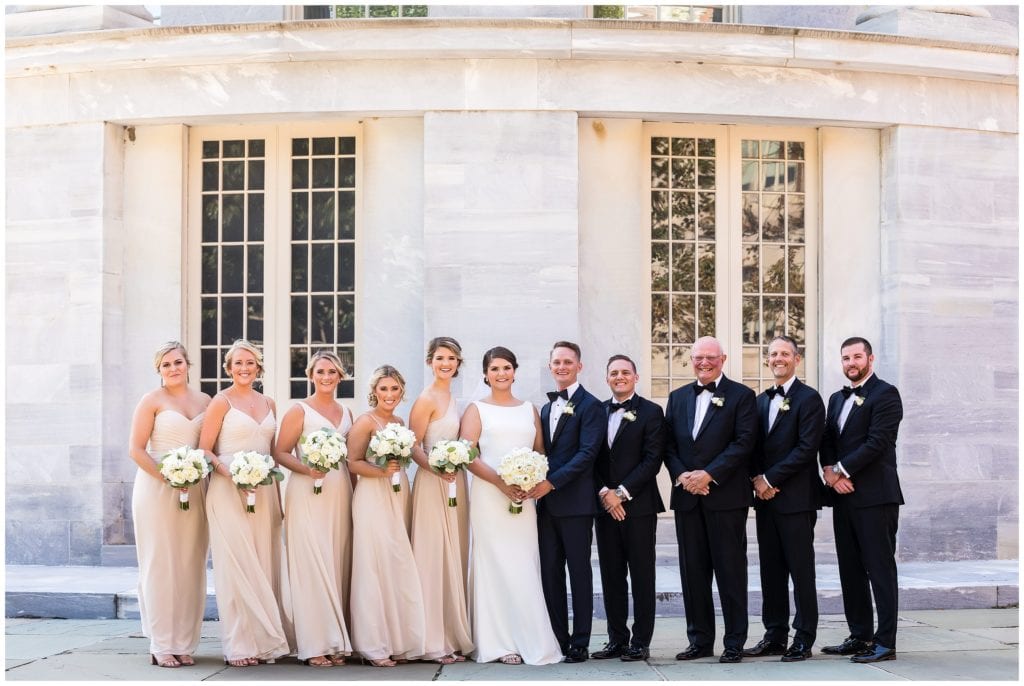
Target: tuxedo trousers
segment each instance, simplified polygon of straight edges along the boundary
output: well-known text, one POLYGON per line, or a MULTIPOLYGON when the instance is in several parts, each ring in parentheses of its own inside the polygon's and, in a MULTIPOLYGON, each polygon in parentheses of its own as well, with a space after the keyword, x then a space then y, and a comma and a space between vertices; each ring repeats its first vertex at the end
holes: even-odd
POLYGON ((789 594, 788 581, 792 577, 795 611, 793 618, 794 640, 809 647, 815 642, 818 622, 818 612, 814 558, 814 528, 817 518, 817 511, 781 513, 766 506, 756 508, 756 520, 762 596, 762 618, 765 628, 765 639, 772 642, 787 644, 789 631, 789 594))
POLYGON ((604 605, 607 621, 609 642, 645 648, 649 648, 653 633, 656 601, 655 588, 656 535, 657 515, 652 513, 647 515, 629 515, 622 521, 617 521, 607 514, 597 515, 595 526, 604 605), (631 586, 634 617, 631 642, 627 625, 628 605, 627 575, 631 586))
POLYGON ((540 510, 537 519, 542 587, 552 629, 564 654, 570 646, 585 649, 589 647, 593 615, 593 585, 591 561, 594 515, 558 517, 553 517, 545 510, 540 510), (569 630, 566 572, 567 567, 572 597, 573 627, 569 630))
POLYGON ((747 507, 724 510, 709 510, 700 503, 688 511, 674 510, 678 547, 681 582, 687 626, 687 633, 690 644, 702 649, 713 649, 715 637, 715 618, 712 591, 712 577, 717 582, 725 629, 723 640, 724 647, 742 650, 747 638, 748 628, 746 532, 747 507))
POLYGON ((864 641, 873 641, 887 648, 895 649, 898 602, 898 583, 895 550, 898 525, 899 505, 889 504, 858 508, 850 506, 841 495, 834 506, 833 522, 844 609, 851 636, 864 641), (878 615, 877 631, 873 631, 872 596, 878 615))

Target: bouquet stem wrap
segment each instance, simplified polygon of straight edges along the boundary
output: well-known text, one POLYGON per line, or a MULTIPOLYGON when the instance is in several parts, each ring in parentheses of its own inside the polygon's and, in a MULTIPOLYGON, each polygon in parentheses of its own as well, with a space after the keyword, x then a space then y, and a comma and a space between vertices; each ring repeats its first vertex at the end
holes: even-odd
POLYGON ((179 491, 179 509, 183 511, 189 511, 189 491, 186 489, 179 491))
POLYGON ((392 490, 397 493, 401 491, 401 472, 396 472, 391 475, 391 482, 392 490))
POLYGON ((457 506, 457 485, 455 481, 447 483, 447 488, 448 494, 447 503, 449 507, 453 507, 457 506))
POLYGON ((256 496, 256 492, 248 492, 246 498, 246 513, 255 513, 256 496))

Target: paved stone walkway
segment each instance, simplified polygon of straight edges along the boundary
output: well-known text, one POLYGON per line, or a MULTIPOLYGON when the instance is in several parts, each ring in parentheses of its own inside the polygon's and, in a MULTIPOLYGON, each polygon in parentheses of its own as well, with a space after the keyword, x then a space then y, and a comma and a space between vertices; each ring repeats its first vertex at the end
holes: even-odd
MULTIPOLYGON (((214 680, 237 681, 613 681, 803 681, 958 680, 1015 681, 1019 679, 1017 608, 980 610, 929 610, 900 612, 897 660, 871 665, 855 665, 845 658, 820 655, 819 646, 841 641, 848 633, 841 615, 822 615, 814 658, 802 663, 784 664, 776 658, 748 659, 739 664, 722 665, 714 657, 687 663, 675 662, 674 654, 684 647, 685 621, 678 617, 658 617, 650 660, 634 664, 613 660, 536 667, 465 663, 443 666, 431 663, 412 663, 385 670, 357 664, 324 669, 308 668, 290 657, 273 664, 241 669, 226 667, 221 659, 217 622, 206 622, 195 668, 165 669, 149 666, 147 638, 142 637, 138 620, 74 620, 10 618, 6 620, 6 680, 93 680, 116 681, 164 680, 185 681, 214 680)), ((596 619, 591 650, 599 649, 606 639, 604 622, 596 619)), ((750 645, 760 636, 761 624, 751 617, 750 645)))

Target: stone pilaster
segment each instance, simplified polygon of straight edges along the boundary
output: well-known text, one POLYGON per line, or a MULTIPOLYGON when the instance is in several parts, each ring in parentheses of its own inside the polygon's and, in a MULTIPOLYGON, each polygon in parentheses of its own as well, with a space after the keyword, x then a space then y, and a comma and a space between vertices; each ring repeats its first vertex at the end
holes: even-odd
POLYGON ((461 393, 468 396, 477 388, 483 351, 498 344, 516 353, 520 365, 515 391, 520 398, 539 401, 552 382, 546 365, 551 344, 558 339, 577 340, 580 333, 579 308, 578 149, 577 118, 575 112, 426 112, 424 119, 424 336, 452 335, 462 342, 467 362, 461 393))
POLYGON ((901 559, 962 559, 1013 558, 1017 557, 1018 480, 1018 207, 1016 136, 1005 134, 905 126, 888 128, 882 135, 882 223, 881 227, 882 333, 875 352, 878 374, 899 386, 906 410, 899 441, 900 473, 907 504, 903 509, 898 546, 901 559))

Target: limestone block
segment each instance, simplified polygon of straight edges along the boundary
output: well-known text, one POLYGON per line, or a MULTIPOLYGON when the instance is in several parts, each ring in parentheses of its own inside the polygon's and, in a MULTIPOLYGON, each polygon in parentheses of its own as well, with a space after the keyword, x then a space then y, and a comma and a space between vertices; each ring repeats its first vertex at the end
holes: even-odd
POLYGON ((103 449, 98 445, 83 445, 71 444, 67 446, 69 458, 68 476, 70 481, 75 482, 82 480, 93 480, 97 470, 102 469, 101 453, 103 449))
POLYGON ((69 446, 60 444, 25 446, 9 444, 6 450, 6 464, 5 471, 7 484, 16 488, 22 485, 52 484, 57 483, 63 484, 73 480, 69 446))
POLYGON ((1006 22, 993 20, 989 16, 964 16, 975 8, 964 8, 967 12, 959 11, 953 13, 928 7, 910 8, 886 8, 861 15, 855 28, 860 31, 883 33, 962 42, 1015 47, 1019 44, 1015 27, 1006 22))
POLYGON ((98 522, 92 521, 85 522, 81 521, 71 521, 69 535, 70 544, 69 549, 69 564, 76 565, 98 565, 100 561, 101 527, 98 522))
MULTIPOLYGON (((5 528, 5 564, 28 564, 61 565, 69 564, 69 522, 28 516, 17 519, 10 516, 13 511, 10 505, 11 491, 7 492, 7 516, 5 528)), ((54 503, 53 507, 59 507, 59 503, 54 503)))

